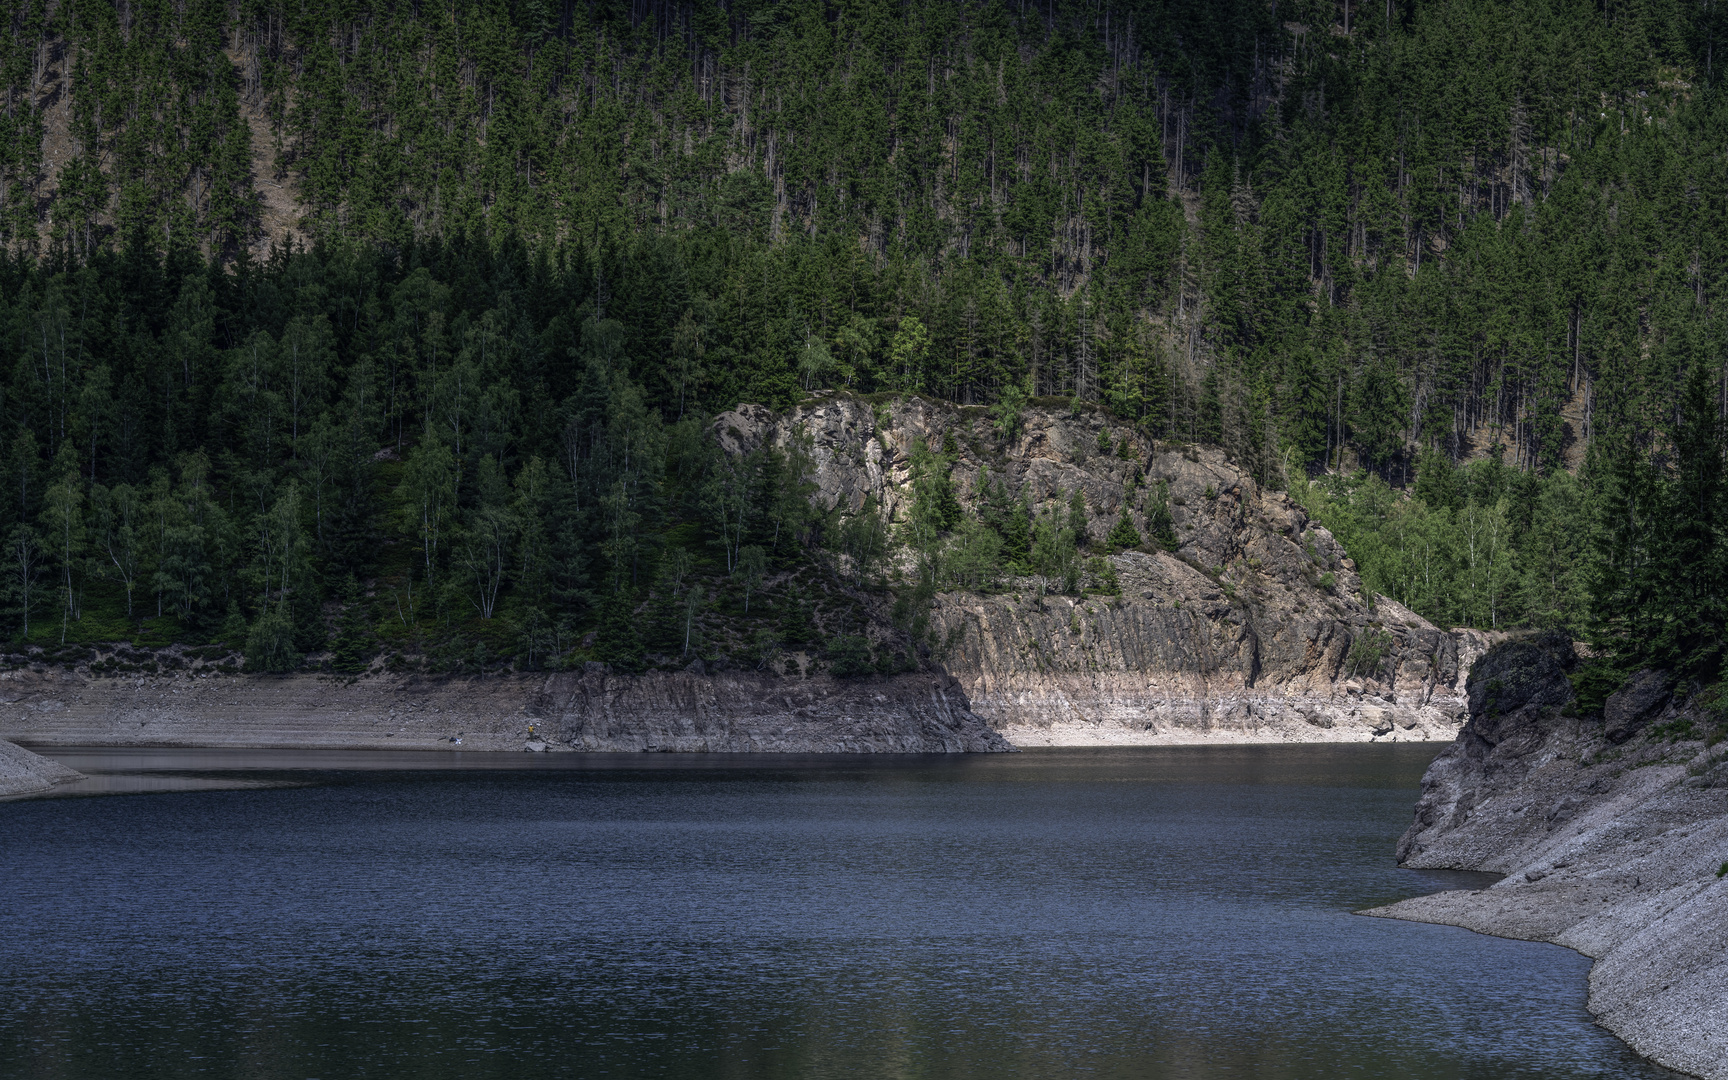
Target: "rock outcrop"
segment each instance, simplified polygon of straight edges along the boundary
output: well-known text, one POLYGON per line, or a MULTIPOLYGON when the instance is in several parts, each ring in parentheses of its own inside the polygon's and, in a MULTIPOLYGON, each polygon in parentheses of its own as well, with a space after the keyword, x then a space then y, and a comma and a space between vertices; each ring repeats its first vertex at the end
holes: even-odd
POLYGON ((43 794, 58 784, 80 779, 82 774, 7 741, 0 739, 0 798, 43 794))
POLYGON ((779 678, 761 673, 611 675, 602 671, 467 678, 377 675, 363 678, 222 674, 194 664, 167 675, 100 677, 84 671, 21 670, 0 674, 0 735, 42 745, 201 746, 515 750, 539 744, 549 750, 701 752, 872 752, 927 753, 999 751, 1013 749, 972 712, 956 680, 940 674, 913 674, 863 680, 779 678))
POLYGON ((1471 717, 1456 741, 1429 767, 1414 822, 1399 843, 1398 858, 1409 866, 1486 871, 1507 875, 1491 888, 1421 896, 1368 914, 1462 926, 1485 933, 1566 945, 1596 959, 1589 981, 1589 1010, 1637 1051, 1667 1066, 1706 1078, 1728 1078, 1728 877, 1728 746, 1711 745, 1722 731, 1708 715, 1670 697, 1671 680, 1657 672, 1639 673, 1604 716, 1573 716, 1567 671, 1576 663, 1570 641, 1549 638, 1501 644, 1479 659, 1468 679, 1471 717))
POLYGON ((1098 412, 1031 408, 1011 442, 997 439, 984 409, 958 408, 909 397, 881 404, 834 393, 781 415, 752 405, 718 417, 714 431, 730 453, 801 443, 814 461, 816 500, 852 514, 872 499, 897 523, 909 514, 911 456, 915 443, 951 448, 953 484, 963 503, 974 504, 982 471, 1034 505, 1062 504, 1075 488, 1085 491, 1089 536, 1099 547, 1123 514, 1145 535, 1147 494, 1166 484, 1178 545, 1173 553, 1146 547, 1110 556, 1120 596, 1054 596, 1034 578, 1011 580, 1005 592, 939 594, 930 610, 931 637, 946 646, 939 661, 962 685, 976 713, 1018 745, 1222 741, 1449 740, 1465 719, 1462 676, 1487 641, 1482 634, 1444 632, 1388 599, 1367 608, 1355 568, 1335 539, 1284 494, 1263 488, 1214 448, 1158 444, 1098 412))

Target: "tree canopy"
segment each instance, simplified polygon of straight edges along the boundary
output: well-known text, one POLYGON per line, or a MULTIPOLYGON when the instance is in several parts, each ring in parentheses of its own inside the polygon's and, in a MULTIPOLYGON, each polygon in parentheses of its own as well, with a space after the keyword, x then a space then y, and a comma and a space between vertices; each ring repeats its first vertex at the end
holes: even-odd
MULTIPOLYGON (((1648 644, 1646 660, 1714 670, 1720 601, 1719 545, 1728 125, 1712 56, 1722 13, 1669 0, 1403 0, 1370 10, 1347 3, 1166 0, 748 0, 353 2, 20 0, 0 37, 0 358, 9 496, 3 518, 18 626, 57 594, 62 625, 81 618, 79 572, 192 633, 241 626, 272 665, 296 663, 384 537, 413 537, 421 603, 469 603, 482 623, 512 612, 529 644, 623 588, 653 588, 639 539, 715 511, 729 575, 747 547, 786 559, 795 468, 761 459, 745 478, 718 476, 699 436, 701 418, 744 400, 783 406, 823 386, 995 405, 1010 428, 1026 399, 1059 394, 1098 403, 1157 438, 1216 441, 1262 480, 1306 489, 1386 590, 1434 618, 1487 625, 1544 620, 1648 644), (546 601, 530 617, 512 599, 527 580, 546 601)), ((999 540, 1035 547, 1030 516, 999 540)))

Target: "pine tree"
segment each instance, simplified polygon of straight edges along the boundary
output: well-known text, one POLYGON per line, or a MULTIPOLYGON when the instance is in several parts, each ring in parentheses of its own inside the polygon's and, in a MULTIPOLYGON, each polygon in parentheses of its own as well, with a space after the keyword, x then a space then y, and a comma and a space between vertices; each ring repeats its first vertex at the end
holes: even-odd
POLYGON ((1703 362, 1690 364, 1673 443, 1674 453, 1671 473, 1658 496, 1662 527, 1652 530, 1648 560, 1640 567, 1642 582, 1636 593, 1647 607, 1640 622, 1648 633, 1622 645, 1622 655, 1685 676, 1708 680, 1716 679, 1723 662, 1725 619, 1728 614, 1728 565, 1721 541, 1723 525, 1723 437, 1713 377, 1703 362))
POLYGON ((645 666, 643 641, 637 627, 634 600, 624 588, 618 588, 611 592, 601 604, 597 613, 598 627, 594 650, 595 658, 622 673, 640 672, 645 666))
POLYGON ((331 668, 343 674, 359 674, 367 670, 376 651, 376 640, 372 630, 373 618, 370 604, 364 597, 358 582, 350 578, 343 591, 344 605, 331 646, 331 668))
POLYGON ((1142 538, 1129 516, 1125 503, 1122 513, 1106 539, 1106 543, 1114 550, 1135 548, 1140 545, 1142 538))
POLYGON ((1148 495, 1145 512, 1148 537, 1166 551, 1174 551, 1179 545, 1169 504, 1169 489, 1167 481, 1160 480, 1154 490, 1148 495))

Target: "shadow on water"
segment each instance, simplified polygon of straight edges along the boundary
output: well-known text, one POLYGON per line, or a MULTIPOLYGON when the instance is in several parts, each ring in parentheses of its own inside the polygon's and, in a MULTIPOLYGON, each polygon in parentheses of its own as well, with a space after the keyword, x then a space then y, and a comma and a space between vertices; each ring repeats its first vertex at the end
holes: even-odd
POLYGON ((1665 1076, 1592 1024, 1582 1005, 1587 960, 1563 949, 1350 915, 1353 910, 1440 888, 1477 887, 1492 879, 1402 870, 1389 857, 1434 746, 1093 749, 969 757, 805 757, 112 749, 44 751, 101 782, 255 785, 140 798, 44 800, 0 806, 0 1045, 0 1076, 50 1077, 780 1077, 1648 1077, 1665 1076))

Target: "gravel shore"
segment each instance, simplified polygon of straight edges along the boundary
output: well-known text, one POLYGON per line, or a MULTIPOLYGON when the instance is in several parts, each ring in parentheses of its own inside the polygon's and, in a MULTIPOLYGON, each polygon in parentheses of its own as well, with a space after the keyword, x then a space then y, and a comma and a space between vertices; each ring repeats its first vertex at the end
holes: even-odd
POLYGON ((44 793, 56 785, 81 778, 81 774, 58 763, 24 749, 8 741, 0 740, 0 797, 24 796, 44 793))

